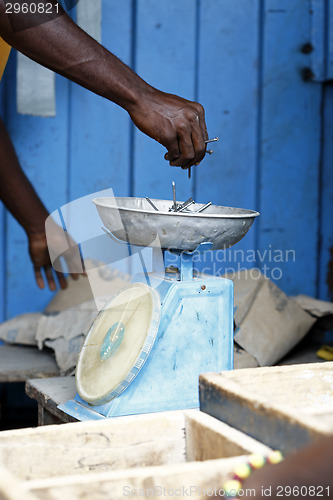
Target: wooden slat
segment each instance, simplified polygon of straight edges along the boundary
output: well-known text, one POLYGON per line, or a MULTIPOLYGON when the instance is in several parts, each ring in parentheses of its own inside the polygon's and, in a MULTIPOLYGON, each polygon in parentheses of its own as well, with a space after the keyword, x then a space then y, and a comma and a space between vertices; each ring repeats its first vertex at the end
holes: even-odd
MULTIPOLYGON (((112 188, 114 196, 130 196, 130 190, 131 152, 130 148, 131 130, 130 118, 124 110, 112 103, 74 84, 70 84, 70 95, 69 168, 68 172, 69 186, 69 201, 75 201, 88 194, 97 193, 101 190, 112 188)), ((132 1, 103 0, 102 10, 102 44, 109 50, 127 64, 131 64, 132 46, 132 1)), ((82 245, 83 256, 98 260, 101 249, 100 243, 91 236, 98 229, 102 235, 103 247, 109 249, 109 240, 100 229, 101 224, 94 206, 91 202, 92 219, 95 215, 98 227, 90 227, 96 223, 78 218, 71 225, 71 232, 75 226, 73 237, 77 237, 75 231, 82 236, 77 241, 92 238, 90 242, 82 245), (87 249, 89 245, 89 254, 87 249)), ((105 262, 109 263, 108 259, 112 254, 111 249, 105 262)), ((84 206, 89 211, 89 205, 84 206)))
MULTIPOLYGON (((127 63, 135 62, 135 70, 150 83, 163 90, 198 100, 204 105, 210 137, 217 135, 223 140, 212 147, 214 154, 193 170, 192 181, 179 169, 170 167, 163 157, 165 149, 136 130, 132 145, 130 120, 123 110, 74 85, 70 86, 71 98, 67 95, 68 83, 57 77, 57 118, 36 118, 16 115, 14 52, 6 70, 8 113, 8 126, 24 168, 50 210, 86 194, 109 187, 118 195, 152 196, 171 199, 171 181, 176 179, 178 199, 193 195, 197 200, 261 210, 261 215, 247 236, 235 247, 234 251, 258 249, 266 266, 282 268, 283 278, 277 282, 288 294, 301 292, 328 298, 326 279, 333 239, 330 221, 332 203, 330 159, 332 155, 331 137, 332 93, 328 84, 325 99, 324 142, 321 215, 319 214, 320 110, 322 85, 301 80, 301 69, 309 66, 309 56, 299 50, 309 39, 310 19, 309 2, 295 0, 239 1, 219 0, 122 0, 103 0, 103 43, 127 63), (269 250, 295 250, 297 261, 270 263, 269 250), (320 262, 318 266, 318 240, 321 236, 320 262)), ((7 267, 0 266, 0 319, 28 311, 41 310, 51 297, 47 291, 39 292, 35 285, 24 232, 12 218, 8 217, 8 234, 0 212, 0 235, 6 238, 7 267), (3 283, 7 272, 5 299, 3 283)), ((231 267, 252 267, 254 262, 243 262, 247 254, 231 254, 231 267)), ((220 254, 208 267, 214 273, 222 273, 226 265, 220 254)), ((0 249, 0 262, 4 257, 4 251, 0 249)))
POLYGON ((26 500, 37 500, 37 497, 30 492, 25 488, 23 484, 18 482, 16 476, 12 475, 4 466, 0 466, 0 500, 20 500, 23 498, 26 500))
POLYGON ((5 431, 1 433, 0 444, 0 463, 5 463, 7 468, 14 473, 21 479, 37 479, 76 474, 83 475, 90 471, 102 472, 146 466, 163 465, 185 462, 185 436, 183 412, 171 412, 169 413, 144 415, 106 419, 98 422, 80 422, 57 426, 50 426, 33 429, 26 429, 22 432, 18 431, 5 431))
POLYGON ((5 283, 5 239, 6 235, 5 224, 5 210, 1 202, 0 205, 0 262, 0 322, 3 322, 5 318, 5 298, 6 294, 5 283))
POLYGON ((249 457, 243 456, 224 459, 201 462, 174 464, 161 467, 149 467, 133 469, 127 471, 111 472, 103 474, 94 474, 83 476, 74 476, 63 478, 56 478, 52 480, 44 480, 28 483, 27 486, 40 498, 44 500, 51 500, 58 498, 65 500, 83 500, 92 491, 95 498, 106 500, 121 500, 128 495, 130 498, 140 496, 170 498, 175 497, 196 499, 213 497, 214 491, 222 493, 222 486, 225 481, 230 478, 232 471, 238 463, 246 461, 249 457))
POLYGON ((52 377, 48 379, 35 379, 27 380, 25 387, 26 394, 31 398, 36 400, 38 404, 38 425, 47 425, 50 420, 50 415, 54 417, 57 422, 65 423, 78 421, 76 419, 65 413, 57 407, 59 404, 63 404, 75 397, 76 393, 75 378, 71 376, 66 377, 52 377))
MULTIPOLYGON (((209 478, 214 481, 209 488, 216 487, 216 471, 225 478, 230 469, 230 465, 246 460, 250 453, 266 454, 271 451, 268 447, 206 414, 192 410, 123 417, 95 422, 87 422, 42 428, 3 432, 0 437, 0 462, 5 463, 9 471, 14 473, 25 488, 45 498, 63 498, 63 492, 73 491, 73 498, 80 498, 84 494, 96 494, 96 487, 109 492, 106 498, 119 498, 115 491, 120 487, 141 485, 147 487, 170 485, 172 479, 174 489, 182 479, 181 485, 187 488, 188 478, 196 479, 192 484, 192 488, 206 488, 209 478)), ((197 492, 193 489, 191 496, 197 492)))
POLYGON ((332 415, 333 409, 332 373, 333 363, 315 363, 311 364, 238 370, 216 374, 205 374, 200 377, 199 385, 200 399, 200 409, 205 412, 261 441, 267 445, 288 454, 297 450, 319 437, 331 434, 333 429, 332 415))
POLYGON ((25 483, 25 487, 31 488, 31 492, 44 500, 53 500, 58 497, 64 500, 82 500, 93 493, 94 498, 99 498, 105 500, 121 500, 128 495, 130 498, 139 496, 172 498, 173 497, 199 499, 212 497, 214 491, 222 493, 222 486, 225 481, 230 478, 232 472, 236 465, 247 460, 247 456, 232 458, 200 462, 173 464, 161 467, 144 467, 121 471, 115 471, 104 473, 92 473, 84 475, 64 477, 30 482, 25 483))
POLYGON ((185 420, 187 461, 200 461, 231 457, 256 453, 266 455, 271 451, 267 446, 230 426, 200 411, 189 411, 185 413, 185 420))
MULTIPOLYGON (((157 2, 153 0, 137 0, 137 6, 135 56, 135 71, 152 85, 164 91, 177 94, 190 100, 194 99, 195 83, 195 71, 196 2, 192 0, 161 0, 157 2)), ((187 173, 176 167, 172 167, 164 160, 165 148, 136 130, 134 136, 134 181, 133 190, 134 196, 148 196, 152 198, 172 199, 171 181, 175 180, 177 188, 177 198, 185 201, 192 193, 192 182, 188 180, 187 173)))
POLYGON ((333 300, 333 228, 332 224, 333 202, 333 171, 332 167, 333 149, 333 89, 331 85, 327 85, 325 89, 324 108, 324 140, 323 149, 321 179, 321 240, 319 270, 319 298, 326 300, 333 300))
POLYGON ((0 382, 24 382, 30 378, 48 377, 58 375, 59 370, 52 353, 48 351, 40 351, 34 347, 20 346, 2 345, 0 348, 0 382))
MULTIPOLYGON (((18 115, 16 111, 16 98, 15 57, 12 57, 10 67, 6 69, 11 85, 7 85, 7 104, 8 108, 7 121, 7 127, 23 169, 31 181, 39 195, 50 212, 66 202, 67 179, 68 109, 68 82, 62 78, 57 76, 56 80, 57 116, 53 118, 46 118, 18 115)), ((35 283, 32 266, 28 253, 27 239, 24 231, 12 217, 8 214, 7 265, 7 288, 8 292, 6 314, 7 318, 23 313, 41 310, 45 307, 52 295, 46 290, 40 291, 35 283)))
POLYGON ((326 18, 327 26, 327 51, 328 55, 327 56, 327 80, 333 80, 333 0, 328 0, 327 11, 327 20, 326 18))
MULTIPOLYGON (((115 196, 124 196, 129 195, 129 189, 130 121, 126 112, 117 106, 74 84, 71 84, 71 110, 70 143, 69 198, 74 200, 82 196, 108 188, 113 188, 115 196)), ((115 0, 104 0, 103 7, 102 44, 128 64, 131 56, 131 0, 123 0, 119 2, 115 0)))
POLYGON ((244 0, 236 2, 210 0, 201 3, 200 17, 199 90, 198 97, 206 109, 206 119, 209 133, 211 137, 219 136, 221 141, 209 147, 215 151, 211 157, 207 157, 196 172, 196 193, 201 202, 210 200, 215 204, 220 204, 255 209, 255 201, 256 179, 255 175, 256 159, 256 133, 258 98, 257 93, 258 88, 256 63, 258 58, 258 1, 248 2, 244 0))
MULTIPOLYGON (((259 2, 243 0, 235 2, 224 0, 210 0, 201 2, 199 21, 199 60, 198 100, 205 106, 207 124, 210 137, 219 136, 220 142, 211 146, 215 153, 206 158, 195 172, 196 183, 195 196, 198 201, 204 203, 211 201, 215 204, 252 209, 256 210, 256 181, 258 98, 259 2)), ((247 262, 246 250, 255 250, 255 226, 244 239, 228 252, 228 257, 221 251, 214 255, 212 266, 207 261, 206 266, 211 267, 212 272, 222 274, 226 268, 235 269, 254 266, 253 262, 247 262)))
MULTIPOLYGON (((5 214, 5 208, 0 200, 0 322, 3 322, 5 318, 5 302, 6 292, 5 285, 6 281, 5 276, 5 259, 6 237, 5 214)), ((3 121, 5 121, 5 75, 0 83, 0 115, 3 121)))
POLYGON ((265 3, 264 20, 264 54, 262 83, 263 93, 263 101, 261 132, 260 205, 261 216, 260 220, 259 251, 280 249, 284 252, 290 249, 296 252, 295 262, 289 258, 289 262, 270 263, 268 252, 264 262, 270 269, 276 266, 281 268, 283 274, 278 283, 288 294, 296 294, 300 290, 305 294, 316 295, 316 267, 318 236, 318 197, 320 137, 321 86, 303 81, 301 71, 308 63, 307 55, 302 53, 300 49, 308 40, 311 13, 308 8, 308 3, 295 0, 269 0, 265 3))
POLYGON ((181 491, 175 496, 188 496, 200 498, 213 489, 219 489, 236 464, 247 460, 250 453, 266 454, 270 451, 268 447, 206 414, 193 410, 124 417, 95 422, 84 422, 62 426, 3 432, 0 437, 0 462, 5 461, 8 471, 15 472, 17 484, 41 498, 66 498, 79 499, 91 495, 110 499, 121 498, 134 488, 149 491, 155 488, 157 497, 159 491, 169 490, 167 496, 174 496, 171 491, 181 491))

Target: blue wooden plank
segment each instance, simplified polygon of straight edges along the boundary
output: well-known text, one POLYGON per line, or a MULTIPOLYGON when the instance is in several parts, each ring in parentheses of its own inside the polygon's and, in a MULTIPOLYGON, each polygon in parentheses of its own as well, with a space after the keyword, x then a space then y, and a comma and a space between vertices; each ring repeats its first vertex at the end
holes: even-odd
POLYGON ((326 77, 329 81, 333 79, 333 0, 328 0, 327 8, 328 12, 327 19, 327 58, 326 77))
POLYGON ((311 13, 310 24, 311 22, 310 35, 309 40, 312 46, 312 51, 310 47, 309 59, 312 75, 311 77, 312 81, 322 82, 333 79, 333 0, 309 0, 311 13))
MULTIPOLYGON (((130 182, 130 119, 125 111, 113 104, 74 84, 71 84, 71 113, 70 146, 69 199, 73 200, 90 193, 112 187, 116 196, 129 196, 130 182)), ((132 4, 131 0, 124 0, 120 3, 116 0, 104 0, 103 4, 102 25, 102 42, 104 46, 128 64, 131 57, 132 4)))
POLYGON ((307 55, 300 52, 300 48, 309 38, 310 15, 308 2, 296 0, 268 0, 265 5, 263 85, 263 93, 260 195, 260 225, 259 248, 262 255, 266 251, 263 264, 269 267, 271 275, 272 269, 279 268, 272 276, 283 290, 290 294, 304 293, 312 295, 316 294, 316 268, 318 233, 318 193, 319 171, 318 166, 320 147, 320 126, 321 86, 303 81, 301 75, 301 69, 308 64, 307 55), (276 262, 277 254, 282 262, 276 262))
POLYGON ((5 239, 6 235, 5 226, 5 211, 1 202, 0 205, 0 323, 4 321, 5 317, 5 295, 6 291, 5 282, 5 271, 6 267, 5 250, 5 239))
MULTIPOLYGON (((0 200, 0 323, 4 321, 5 315, 5 294, 6 290, 5 285, 5 268, 6 264, 5 255, 5 240, 6 236, 5 223, 5 210, 0 200)), ((5 119, 4 83, 4 79, 0 84, 0 115, 3 120, 5 119)))
POLYGON ((260 441, 273 449, 277 449, 287 455, 296 451, 313 442, 314 437, 312 429, 310 430, 306 425, 302 424, 295 419, 291 419, 281 411, 269 411, 263 403, 257 404, 230 392, 224 389, 217 384, 213 384, 205 379, 204 377, 200 377, 199 386, 200 411, 204 412, 260 441))
POLYGON ((309 4, 312 14, 310 18, 310 35, 309 40, 314 50, 311 51, 309 55, 309 65, 312 71, 312 80, 319 82, 323 82, 326 78, 326 58, 327 54, 326 49, 326 24, 325 26, 326 8, 327 3, 326 0, 310 0, 310 4, 309 4))
MULTIPOLYGON (((219 136, 222 141, 212 146, 214 154, 204 160, 195 172, 196 185, 195 196, 198 201, 257 210, 256 202, 257 126, 259 97, 258 91, 259 47, 259 2, 243 0, 232 2, 228 0, 210 0, 201 2, 199 22, 199 46, 198 99, 205 107, 208 130, 211 137, 219 136)), ((222 274, 224 269, 237 270, 255 266, 254 258, 255 248, 255 227, 243 240, 227 252, 219 251, 211 267, 214 274, 222 274)))
MULTIPOLYGON (((68 82, 62 78, 57 76, 56 82, 57 114, 56 118, 42 118, 23 115, 18 115, 16 111, 16 100, 15 55, 13 52, 7 74, 10 83, 7 87, 7 93, 6 97, 8 109, 7 120, 7 127, 22 166, 50 213, 66 201, 67 181, 67 157, 68 149, 67 145, 68 127, 68 82)), ((27 239, 25 233, 12 216, 7 214, 7 297, 6 318, 11 317, 21 313, 41 310, 46 306, 52 295, 48 290, 40 291, 35 283, 32 266, 28 253, 27 239)))
MULTIPOLYGON (((192 0, 161 0, 157 2, 153 0, 138 0, 136 15, 135 69, 138 74, 152 85, 163 91, 180 95, 185 98, 193 100, 195 96, 195 67, 196 3, 192 0)), ((189 180, 186 172, 176 167, 172 167, 164 160, 165 148, 136 130, 134 136, 134 179, 133 192, 135 196, 172 199, 171 181, 175 180, 177 188, 177 198, 185 200, 192 194, 193 180, 189 180)))
MULTIPOLYGON (((153 85, 163 90, 199 100, 205 107, 210 136, 219 135, 223 141, 213 146, 215 153, 193 171, 192 181, 188 180, 185 172, 169 166, 163 158, 164 148, 135 130, 132 145, 129 118, 123 110, 72 84, 70 110, 67 110, 67 83, 57 78, 57 116, 54 120, 17 116, 15 109, 15 68, 11 61, 8 92, 9 116, 8 126, 24 167, 50 210, 54 210, 67 201, 111 186, 117 195, 129 195, 171 198, 171 180, 176 179, 178 199, 194 195, 197 201, 259 209, 263 213, 255 225, 260 231, 258 238, 260 257, 269 268, 268 277, 275 266, 281 268, 283 275, 277 282, 288 293, 315 293, 317 282, 318 194, 318 177, 321 86, 301 81, 300 70, 308 65, 308 55, 300 53, 300 47, 309 40, 310 24, 308 2, 297 0, 269 0, 265 3, 227 0, 183 1, 126 0, 120 3, 115 0, 103 0, 103 43, 127 63, 135 61, 135 70, 153 85), (290 253, 288 262, 271 262, 277 249, 285 260, 287 250, 296 251, 296 263, 290 253), (265 6, 263 27, 259 25, 261 17, 259 5, 265 6), (134 169, 133 182, 131 186, 131 157, 134 169), (261 82, 261 55, 263 51, 264 57, 261 82), (133 17, 132 6, 136 4, 137 8, 133 17), (262 137, 262 148, 257 147, 262 137)), ((7 266, 8 278, 8 307, 6 312, 9 316, 30 310, 41 310, 50 296, 45 292, 39 292, 35 286, 24 233, 12 219, 8 218, 7 266)), ((332 237, 329 224, 332 202, 330 160, 333 148, 327 138, 331 128, 332 104, 327 104, 326 135, 322 184, 322 245, 319 290, 322 297, 327 297, 326 278, 332 237)), ((233 267, 254 265, 245 259, 256 249, 255 232, 254 228, 235 249, 245 253, 229 254, 233 267)), ((220 255, 211 271, 221 273, 226 264, 220 255)), ((3 235, 3 224, 0 213, 0 234, 3 235)), ((333 102, 329 89, 327 103, 333 102)))
POLYGON ((325 89, 324 110, 323 157, 323 162, 321 174, 321 244, 319 271, 319 298, 326 300, 333 300, 333 228, 332 224, 333 202, 333 171, 332 167, 333 149, 333 86, 327 85, 325 89))

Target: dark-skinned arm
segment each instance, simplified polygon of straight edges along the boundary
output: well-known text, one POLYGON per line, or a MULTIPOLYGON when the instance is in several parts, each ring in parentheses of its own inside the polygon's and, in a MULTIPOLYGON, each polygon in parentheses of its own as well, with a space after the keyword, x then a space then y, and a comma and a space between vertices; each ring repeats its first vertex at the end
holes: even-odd
MULTIPOLYGON (((200 162, 205 154, 206 146, 204 141, 208 138, 203 109, 200 104, 158 90, 149 85, 116 57, 77 26, 58 4, 58 15, 53 16, 49 14, 6 14, 5 9, 6 0, 0 0, 0 36, 13 47, 32 59, 124 108, 129 114, 133 122, 140 130, 166 147, 168 152, 164 157, 174 166, 189 167, 200 162)), ((34 1, 24 1, 29 4, 34 1)))
MULTIPOLYGON (((29 252, 34 268, 34 272, 37 284, 40 288, 44 288, 45 284, 42 269, 45 274, 46 279, 50 289, 55 290, 56 286, 49 254, 45 231, 45 221, 49 214, 45 207, 39 198, 30 182, 21 168, 12 143, 5 127, 0 118, 0 198, 6 207, 21 225, 24 229, 27 235, 29 244, 29 252)), ((67 284, 66 279, 61 272, 56 272, 58 281, 61 288, 66 288, 67 284)), ((55 238, 61 237, 61 230, 55 223, 53 233, 55 238)), ((71 277, 76 278, 77 274, 73 273, 71 277)))

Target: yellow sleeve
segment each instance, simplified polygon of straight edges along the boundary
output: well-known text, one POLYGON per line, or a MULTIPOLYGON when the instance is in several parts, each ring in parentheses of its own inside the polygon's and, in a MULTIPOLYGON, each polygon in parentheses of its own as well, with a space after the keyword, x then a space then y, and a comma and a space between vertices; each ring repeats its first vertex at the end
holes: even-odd
POLYGON ((0 36, 0 80, 1 80, 3 73, 5 69, 10 52, 11 48, 0 36))

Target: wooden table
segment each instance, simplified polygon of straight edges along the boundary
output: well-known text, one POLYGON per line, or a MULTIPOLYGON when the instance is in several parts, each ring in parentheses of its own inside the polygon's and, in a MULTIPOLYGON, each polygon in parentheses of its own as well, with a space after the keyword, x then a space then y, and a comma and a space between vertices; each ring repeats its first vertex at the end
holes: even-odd
POLYGON ((72 422, 76 422, 77 420, 56 407, 59 405, 66 402, 70 399, 74 398, 76 394, 75 377, 54 377, 47 379, 34 379, 26 381, 26 394, 37 401, 38 405, 38 425, 46 425, 72 422))
POLYGON ((53 377, 59 375, 59 370, 53 355, 52 352, 44 350, 40 351, 36 347, 7 345, 0 345, 0 383, 15 382, 24 382, 31 378, 38 378, 53 377))
POLYGON ((199 385, 200 399, 200 409, 214 417, 257 439, 274 449, 278 449, 285 454, 291 453, 309 444, 315 439, 326 436, 331 435, 333 431, 333 361, 322 363, 310 363, 245 369, 212 374, 205 374, 200 377, 199 385))
POLYGON ((59 370, 52 351, 47 349, 39 351, 36 347, 17 345, 6 345, 0 345, 0 393, 1 397, 0 410, 0 428, 3 430, 37 425, 37 408, 29 401, 24 392, 24 383, 31 378, 38 378, 53 377, 59 374, 59 370))
MULTIPOLYGON (((62 404, 75 397, 76 393, 75 382, 75 377, 54 377, 46 379, 37 379, 27 380, 26 385, 26 394, 37 401, 38 405, 38 425, 43 425, 73 422, 78 420, 57 408, 57 405, 62 404)), ((282 365, 286 365, 304 363, 311 363, 320 361, 315 354, 316 349, 312 346, 306 346, 301 348, 297 353, 293 352, 279 363, 282 365)))

